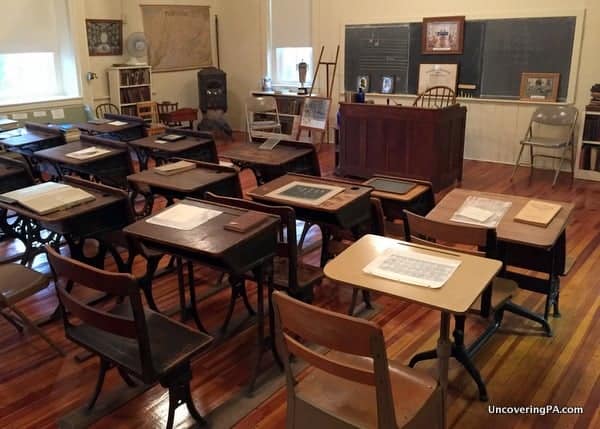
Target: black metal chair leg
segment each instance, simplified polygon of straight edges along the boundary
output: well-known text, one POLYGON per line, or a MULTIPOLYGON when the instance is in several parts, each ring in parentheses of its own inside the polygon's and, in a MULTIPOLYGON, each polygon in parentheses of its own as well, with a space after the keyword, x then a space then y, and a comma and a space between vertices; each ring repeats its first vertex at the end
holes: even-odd
POLYGON ((130 387, 136 387, 137 383, 121 368, 118 368, 118 370, 119 374, 125 383, 130 387))
POLYGON ((104 381, 106 372, 110 369, 111 366, 109 362, 103 359, 100 359, 100 366, 97 380, 95 388, 91 398, 87 405, 87 409, 90 410, 93 408, 98 398, 102 388, 104 381))
POLYGON ((23 328, 18 322, 11 317, 0 310, 0 315, 2 316, 17 329, 18 332, 22 333, 24 329, 23 328))
POLYGON ((222 335, 226 332, 232 317, 237 299, 238 294, 239 296, 238 288, 233 283, 231 286, 231 292, 229 304, 226 316, 224 321, 220 329, 222 335))
POLYGON ((508 311, 514 314, 525 318, 541 324, 545 331, 548 337, 552 337, 552 330, 547 320, 536 314, 510 301, 505 303, 503 307, 505 311, 508 311))
POLYGON ((250 316, 254 316, 256 314, 255 311, 251 305, 249 301, 245 284, 245 282, 241 282, 239 292, 244 304, 250 316))
POLYGON ((197 308, 195 288, 195 283, 193 269, 193 264, 189 260, 187 265, 188 271, 189 289, 190 297, 190 308, 189 310, 198 328, 201 332, 208 333, 206 329, 203 325, 200 319, 197 308))
POLYGON ((174 415, 175 411, 178 406, 178 401, 174 394, 173 389, 169 388, 169 403, 168 416, 167 420, 166 429, 172 429, 173 427, 174 419, 174 415))
POLYGON ((421 352, 412 357, 408 365, 410 367, 414 367, 418 362, 426 360, 437 359, 437 352, 434 348, 434 350, 430 350, 423 352, 421 352))
POLYGON ((139 279, 139 285, 143 292, 149 307, 154 311, 159 312, 158 308, 153 297, 152 288, 152 283, 154 275, 158 267, 160 257, 158 258, 151 258, 147 260, 146 272, 144 276, 139 279))
POLYGON ((348 315, 352 316, 354 314, 354 310, 355 310, 358 293, 359 290, 357 288, 353 288, 352 295, 351 303, 348 311, 348 315))
POLYGON ((371 298, 370 291, 364 290, 362 290, 363 302, 364 302, 367 309, 372 309, 371 298))
POLYGON ((192 398, 190 388, 188 383, 184 388, 184 400, 189 413, 196 422, 201 426, 205 426, 207 423, 205 419, 201 415, 196 408, 192 398))
POLYGON ((455 349, 455 357, 463 366, 465 368, 476 383, 478 387, 479 391, 479 396, 481 401, 487 401, 488 399, 487 390, 485 385, 478 370, 475 366, 466 350, 464 346, 460 347, 456 346, 455 349))

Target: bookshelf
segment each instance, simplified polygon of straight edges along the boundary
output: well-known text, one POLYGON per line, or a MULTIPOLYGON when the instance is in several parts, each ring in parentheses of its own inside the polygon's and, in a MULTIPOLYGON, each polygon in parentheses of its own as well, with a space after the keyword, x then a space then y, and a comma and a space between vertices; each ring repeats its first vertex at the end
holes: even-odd
POLYGON ((151 101, 152 88, 151 87, 151 66, 120 66, 118 67, 112 67, 108 69, 109 90, 111 103, 117 106, 122 114, 137 116, 136 106, 136 103, 144 101, 151 101))
POLYGON ((591 180, 600 181, 600 111, 596 111, 586 110, 584 120, 582 137, 580 140, 576 162, 576 177, 591 180))

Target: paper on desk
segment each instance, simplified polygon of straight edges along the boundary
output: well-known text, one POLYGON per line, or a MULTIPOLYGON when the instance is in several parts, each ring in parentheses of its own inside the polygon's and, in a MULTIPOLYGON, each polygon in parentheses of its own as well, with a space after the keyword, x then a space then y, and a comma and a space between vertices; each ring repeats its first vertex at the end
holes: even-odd
POLYGON ((72 158, 81 160, 93 158, 103 154, 111 152, 111 150, 103 148, 99 148, 94 146, 88 148, 66 154, 66 156, 72 158))
POLYGON ((511 206, 513 202, 469 195, 458 210, 453 215, 450 220, 457 222, 472 224, 491 228, 495 228, 511 206))
POLYGON ((146 222, 157 225, 182 230, 191 230, 217 216, 221 214, 222 212, 215 210, 204 208, 182 203, 181 203, 167 209, 160 213, 146 220, 146 222))
POLYGON ((401 244, 400 246, 388 249, 363 268, 363 272, 396 281, 432 288, 440 288, 446 283, 461 263, 460 259, 453 259, 446 257, 440 257, 416 251, 412 248, 401 244))
POLYGON ((125 122, 116 120, 108 123, 110 125, 116 126, 120 126, 127 125, 127 122, 125 122))

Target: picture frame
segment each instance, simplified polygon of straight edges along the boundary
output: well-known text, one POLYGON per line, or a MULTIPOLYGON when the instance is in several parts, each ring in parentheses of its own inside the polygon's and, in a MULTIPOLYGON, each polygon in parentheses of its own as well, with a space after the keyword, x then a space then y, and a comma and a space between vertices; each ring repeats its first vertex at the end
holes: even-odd
POLYGON ((448 16, 446 17, 437 17, 423 18, 422 25, 422 54, 463 54, 465 16, 448 16))
POLYGON ((555 102, 557 101, 558 91, 560 80, 560 73, 542 73, 524 72, 521 74, 520 95, 520 99, 528 101, 555 102))
POLYGON ((456 91, 457 78, 458 72, 458 64, 454 63, 448 64, 420 64, 419 68, 418 95, 424 92, 429 88, 436 86, 445 86, 450 88, 454 91, 456 91))
POLYGON ((123 42, 122 29, 123 27, 122 20, 96 19, 86 19, 86 32, 87 36, 88 52, 90 56, 119 56, 123 54, 123 42))
POLYGON ((330 98, 320 97, 306 97, 304 100, 300 122, 300 129, 309 129, 322 131, 326 131, 327 123, 331 102, 330 98))
POLYGON ((369 88, 370 80, 370 76, 368 75, 361 75, 357 76, 357 89, 362 88, 364 93, 368 92, 369 88))
POLYGON ((395 81, 394 76, 388 75, 383 75, 381 78, 381 93, 384 94, 392 94, 394 91, 394 83, 395 81))

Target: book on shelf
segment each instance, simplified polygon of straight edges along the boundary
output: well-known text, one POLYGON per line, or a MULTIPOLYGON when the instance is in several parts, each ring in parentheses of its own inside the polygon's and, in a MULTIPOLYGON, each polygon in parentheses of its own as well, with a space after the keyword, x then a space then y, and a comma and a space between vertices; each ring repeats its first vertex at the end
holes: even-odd
POLYGON ((561 205, 537 200, 530 200, 517 214, 514 218, 515 221, 532 225, 546 227, 562 208, 561 205))

